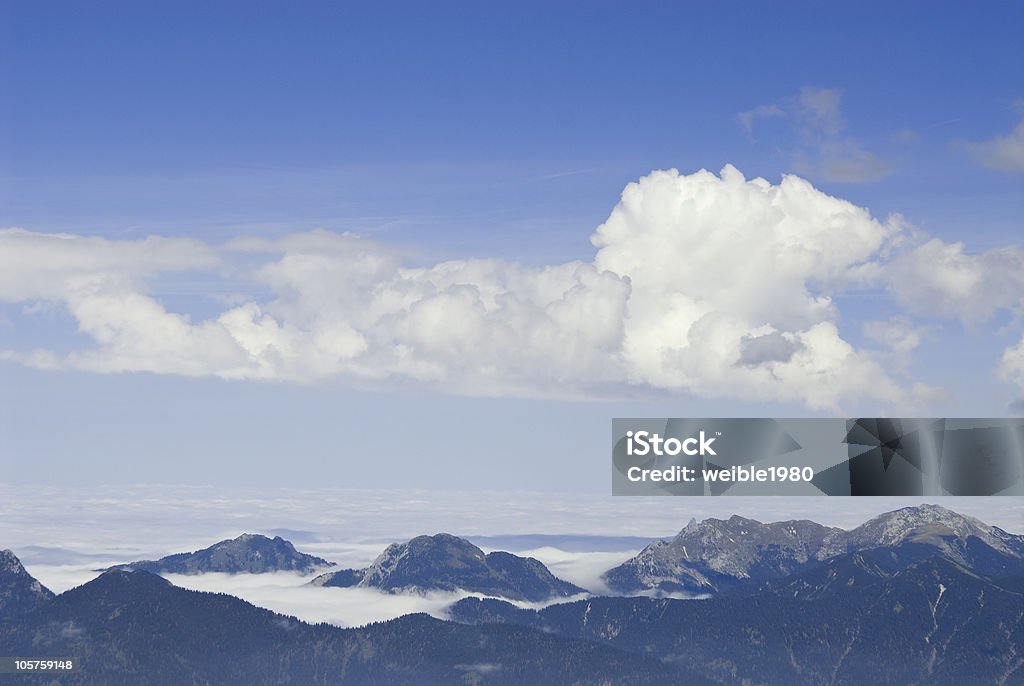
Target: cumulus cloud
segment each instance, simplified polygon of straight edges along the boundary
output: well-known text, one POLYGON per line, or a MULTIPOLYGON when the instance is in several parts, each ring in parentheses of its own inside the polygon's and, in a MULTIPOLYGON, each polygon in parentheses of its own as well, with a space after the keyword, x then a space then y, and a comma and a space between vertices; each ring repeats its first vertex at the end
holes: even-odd
MULTIPOLYGON (((98 372, 141 372, 289 382, 413 383, 450 392, 478 395, 598 397, 645 389, 799 404, 817 410, 838 411, 852 404, 911 411, 937 397, 936 390, 905 380, 882 366, 872 351, 857 348, 844 337, 836 297, 852 287, 888 288, 907 311, 980 321, 999 309, 1018 308, 1024 288, 1024 258, 1018 246, 971 255, 960 245, 925 239, 898 216, 879 221, 863 208, 822 192, 801 177, 787 176, 779 183, 747 178, 729 165, 721 173, 657 171, 627 186, 618 203, 592 236, 594 259, 535 267, 498 259, 456 260, 424 265, 394 248, 353 235, 314 231, 268 239, 240 237, 222 245, 158 237, 130 241, 34 233, 18 229, 0 231, 0 301, 65 307, 92 344, 65 354, 45 349, 7 349, 0 356, 38 367, 83 369, 98 372), (201 320, 170 310, 153 283, 183 272, 211 273, 243 293, 201 320)), ((800 97, 806 120, 823 132, 842 132, 838 93, 808 90, 800 97)), ((908 351, 916 345, 910 326, 899 341, 878 327, 865 333, 894 350, 908 351)))
POLYGON ((969 324, 977 324, 987 319, 997 311, 1005 309, 1018 311, 1024 302, 1024 249, 1020 246, 1009 246, 972 254, 967 252, 964 243, 948 243, 938 239, 931 239, 895 257, 888 267, 889 284, 899 303, 912 312, 958 318, 969 324))
POLYGON ((988 141, 977 143, 968 143, 966 147, 969 153, 983 166, 1000 171, 1009 172, 1024 172, 1024 120, 1021 120, 1011 132, 988 141))
MULTIPOLYGON (((883 279, 899 305, 912 315, 959 319, 968 329, 976 329, 998 313, 1009 314, 1013 322, 1019 322, 1024 304, 1024 246, 1011 245, 976 253, 968 252, 963 242, 949 243, 935 238, 923 241, 897 254, 886 264, 880 267, 883 279)), ((907 318, 902 316, 887 324, 871 323, 865 324, 865 335, 890 347, 895 352, 909 352, 923 340, 923 329, 912 325, 907 318)), ((996 366, 996 376, 1024 391, 1024 342, 1005 350, 996 366)), ((1016 413, 1020 408, 1011 404, 1010 411, 1016 413)))
POLYGON ((864 322, 862 326, 865 336, 896 353, 908 353, 918 347, 926 337, 928 331, 923 327, 914 325, 907 317, 897 316, 886 320, 873 320, 864 322))
POLYGON ((779 118, 788 122, 796 139, 792 153, 792 162, 796 170, 811 177, 831 181, 856 183, 874 181, 884 177, 891 171, 891 166, 875 153, 865 148, 860 141, 846 133, 847 126, 841 112, 842 94, 841 90, 804 87, 797 94, 774 103, 760 105, 736 115, 736 119, 749 140, 753 141, 755 126, 759 120, 779 118))
POLYGON ((778 186, 761 179, 746 180, 738 170, 727 166, 719 177, 704 171, 685 176, 674 171, 656 172, 626 188, 621 201, 594 236, 597 268, 629 276, 631 288, 622 354, 632 381, 664 388, 689 390, 704 395, 739 396, 804 403, 813 408, 835 408, 849 396, 905 405, 915 404, 928 389, 900 387, 880 366, 841 337, 831 294, 860 279, 882 250, 902 234, 902 223, 880 223, 862 208, 823 193, 801 178, 787 175, 778 186), (778 354, 783 344, 790 354, 778 354), (765 341, 774 348, 768 356, 765 341))
POLYGON ((0 237, 0 253, 6 257, 0 299, 11 301, 61 301, 96 345, 59 359, 43 350, 4 354, 37 366, 77 368, 100 372, 146 371, 191 376, 215 375, 223 378, 314 381, 337 375, 373 379, 398 377, 438 383, 464 393, 526 393, 536 389, 539 378, 552 386, 567 381, 592 383, 621 377, 609 362, 621 337, 628 281, 580 262, 535 269, 496 260, 449 261, 426 268, 405 267, 396 253, 370 241, 318 231, 271 241, 241 239, 219 249, 194 242, 155 238, 121 242, 6 230, 0 237), (275 296, 266 302, 245 302, 205 321, 193 322, 188 315, 168 311, 158 299, 144 292, 147 279, 161 272, 210 268, 239 251, 273 254, 244 277, 268 287, 275 296))
POLYGON ((800 344, 793 340, 793 337, 779 332, 775 332, 757 336, 746 336, 741 341, 741 354, 739 363, 748 366, 754 367, 771 362, 784 362, 790 360, 795 353, 801 349, 800 344))

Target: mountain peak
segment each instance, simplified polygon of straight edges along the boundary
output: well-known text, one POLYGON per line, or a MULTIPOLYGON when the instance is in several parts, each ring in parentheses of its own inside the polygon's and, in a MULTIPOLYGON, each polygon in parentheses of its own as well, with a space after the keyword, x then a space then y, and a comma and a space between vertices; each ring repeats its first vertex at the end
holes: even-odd
POLYGON ((180 553, 164 557, 154 561, 146 560, 117 566, 121 569, 133 568, 159 573, 197 574, 211 572, 242 573, 260 573, 276 571, 295 571, 307 573, 331 566, 330 562, 318 557, 298 552, 292 543, 276 535, 273 539, 260 534, 245 533, 235 538, 223 540, 203 549, 190 553, 180 553))
POLYGON ((565 597, 585 592, 581 588, 557 578, 539 561, 502 552, 485 553, 470 541, 447 533, 418 536, 404 543, 392 543, 368 568, 361 570, 342 570, 323 575, 313 581, 313 585, 347 587, 355 586, 377 588, 391 592, 436 590, 451 591, 461 590, 521 600, 540 601, 555 597, 565 597))
POLYGON ((966 539, 971 536, 979 538, 996 549, 1004 549, 1005 544, 999 530, 980 521, 935 504, 926 504, 918 506, 910 506, 882 514, 849 532, 847 544, 883 546, 889 546, 908 540, 935 544, 942 538, 966 539))
POLYGON ((746 518, 737 514, 733 514, 729 519, 729 523, 736 524, 750 523, 761 524, 761 522, 752 519, 746 518))
POLYGON ((411 549, 431 549, 440 548, 457 549, 481 560, 486 556, 481 549, 466 539, 447 533, 440 533, 432 535, 421 535, 413 538, 405 544, 399 543, 392 544, 392 546, 407 546, 411 549))
POLYGON ((11 550, 1 550, 0 555, 0 615, 10 615, 32 609, 40 604, 53 598, 54 594, 26 571, 17 556, 11 550))
POLYGON ((627 592, 644 589, 654 589, 665 592, 702 593, 718 590, 748 578, 765 574, 775 576, 789 573, 811 560, 827 536, 836 530, 808 521, 765 523, 735 515, 726 520, 711 518, 698 522, 693 520, 671 540, 650 545, 634 558, 606 573, 603 579, 615 590, 627 592))
POLYGON ((986 528, 989 528, 978 520, 959 513, 937 504, 928 503, 915 506, 907 506, 878 516, 882 517, 905 516, 909 518, 915 518, 920 520, 931 521, 942 520, 969 521, 986 528))
POLYGON ((0 573, 7 572, 11 572, 24 571, 20 561, 14 553, 10 549, 0 550, 0 573))

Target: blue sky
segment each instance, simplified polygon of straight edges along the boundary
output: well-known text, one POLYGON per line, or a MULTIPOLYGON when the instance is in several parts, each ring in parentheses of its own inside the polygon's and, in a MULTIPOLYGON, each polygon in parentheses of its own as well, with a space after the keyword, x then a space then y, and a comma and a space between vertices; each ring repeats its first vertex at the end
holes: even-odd
POLYGON ((606 490, 606 433, 611 416, 698 416, 872 413, 997 416, 1024 397, 1023 278, 1024 7, 1006 2, 979 9, 960 3, 767 4, 735 3, 443 3, 419 4, 15 2, 0 2, 0 228, 21 229, 0 241, 0 388, 0 457, 24 465, 16 480, 250 482, 304 485, 312 473, 358 486, 489 486, 606 490), (768 196, 786 196, 786 221, 763 234, 768 196), (372 295, 423 304, 384 312, 361 306, 372 295), (694 176, 702 168, 716 175, 728 164, 745 176, 734 184, 694 176), (639 215, 618 202, 627 184, 637 181, 639 215), (871 214, 827 225, 846 202, 871 214), (711 209, 679 209, 673 196, 708 198, 711 209), (815 246, 809 262, 780 249, 793 242, 815 246), (458 466, 478 460, 485 440, 489 467, 467 473, 458 466), (661 268, 643 271, 633 259, 640 249, 661 268), (660 320, 656 310, 677 295, 681 302, 660 320), (786 173, 808 181, 813 190, 781 182, 786 173), (650 172, 673 168, 679 176, 657 180, 650 172), (324 277, 301 266, 324 260, 324 277))

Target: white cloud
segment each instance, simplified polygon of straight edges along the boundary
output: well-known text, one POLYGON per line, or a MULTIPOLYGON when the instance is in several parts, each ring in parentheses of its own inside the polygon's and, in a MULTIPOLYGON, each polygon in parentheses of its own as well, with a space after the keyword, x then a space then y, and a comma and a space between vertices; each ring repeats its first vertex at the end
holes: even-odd
POLYGON ((907 318, 902 315, 885 320, 874 320, 864 322, 862 326, 865 336, 881 344, 895 353, 908 353, 917 348, 927 336, 927 331, 924 327, 916 326, 907 318))
POLYGON ((804 180, 789 175, 777 186, 760 179, 748 181, 735 169, 727 166, 719 177, 704 171, 686 177, 674 171, 656 172, 626 188, 621 201, 595 235, 597 268, 630 276, 631 289, 622 354, 632 381, 663 388, 690 390, 699 394, 801 402, 815 409, 836 408, 850 397, 909 405, 921 389, 902 389, 880 366, 841 338, 835 322, 837 315, 830 293, 857 279, 886 246, 901 237, 902 225, 875 221, 866 210, 820 192, 804 180), (791 356, 750 365, 750 340, 767 337, 790 344, 791 356))
POLYGON ((364 378, 400 377, 440 383, 456 391, 484 393, 530 393, 541 378, 551 387, 564 382, 596 382, 618 378, 607 364, 621 340, 623 303, 629 291, 626 281, 615 275, 598 273, 591 264, 573 263, 538 269, 492 260, 446 262, 427 268, 404 268, 398 255, 373 242, 321 231, 287 236, 277 241, 238 239, 222 250, 192 241, 157 239, 124 242, 13 231, 3 232, 4 279, 0 284, 0 297, 14 301, 50 300, 62 302, 96 346, 59 359, 45 350, 3 354, 37 366, 63 366, 101 372, 144 371, 192 376, 212 375, 230 379, 271 379, 313 381, 337 375, 364 378), (271 302, 246 302, 196 324, 187 315, 170 312, 146 291, 146 281, 162 272, 215 267, 219 251, 226 259, 239 250, 274 253, 247 277, 267 285, 276 296, 271 302))
POLYGON ((40 300, 69 300, 103 292, 119 292, 140 287, 149 279, 166 272, 208 269, 216 267, 219 260, 213 248, 197 240, 177 238, 150 237, 140 240, 115 240, 66 234, 45 234, 14 228, 0 230, 0 301, 17 302, 40 300))
MULTIPOLYGON (((889 287, 897 300, 908 312, 920 315, 956 318, 969 328, 975 329, 999 312, 1008 312, 1018 321, 1024 306, 1024 246, 1012 245, 972 254, 968 253, 963 243, 948 243, 938 239, 930 239, 898 255, 884 268, 889 287)), ((1006 350, 996 365, 997 376, 1024 389, 1024 342, 1006 350)), ((911 337, 893 341, 898 352, 900 345, 913 347, 919 340, 918 334, 908 330, 911 337)), ((890 336, 898 336, 900 328, 888 331, 890 336)))
POLYGON ((193 590, 231 594, 258 606, 295 617, 311 623, 324 622, 343 627, 362 626, 372 622, 386 621, 407 614, 421 612, 443 619, 449 605, 473 594, 465 592, 433 592, 418 594, 391 594, 374 589, 314 587, 306 585, 314 577, 288 572, 275 572, 262 574, 236 574, 210 573, 198 575, 164 574, 172 584, 193 590))
MULTIPOLYGON (((420 612, 444 619, 450 606, 462 599, 480 594, 461 590, 391 593, 372 588, 336 588, 307 585, 317 575, 304 575, 296 572, 280 571, 257 574, 231 574, 215 572, 195 575, 167 574, 161 575, 176 586, 193 590, 233 595, 257 606, 313 623, 324 622, 343 627, 355 627, 420 612)), ((26 570, 52 591, 59 593, 93 580, 98 576, 97 565, 30 565, 26 570)), ((629 553, 570 553, 549 549, 548 554, 560 560, 563 567, 573 570, 584 569, 583 575, 587 580, 598 579, 601 573, 631 557, 629 553)), ((556 598, 543 602, 523 602, 503 599, 520 607, 540 609, 556 602, 566 602, 586 596, 581 595, 570 598, 556 598)))
POLYGON ((887 268, 889 284, 898 301, 911 312, 957 318, 969 324, 976 324, 984 321, 997 311, 1005 309, 1018 310, 1024 302, 1024 247, 1010 246, 975 254, 967 253, 963 243, 947 243, 938 239, 931 239, 894 258, 887 268))
POLYGON ((612 552, 569 552, 553 547, 548 546, 540 548, 516 552, 517 555, 532 557, 542 562, 555 576, 575 584, 595 594, 607 593, 608 589, 602 577, 605 572, 623 563, 637 554, 639 550, 612 552))
POLYGON ((967 144, 967 149, 978 162, 986 167, 1005 172, 1024 172, 1024 119, 1009 133, 985 142, 967 144))
MULTIPOLYGON (((851 287, 889 288, 908 312, 982 321, 998 309, 1016 309, 1024 292, 1024 251, 1014 246, 971 256, 962 245, 923 239, 898 216, 880 222, 865 209, 826 194, 794 175, 773 184, 727 166, 720 174, 656 171, 629 186, 592 239, 597 251, 592 260, 533 267, 496 259, 457 260, 424 265, 391 247, 353 235, 314 231, 269 239, 240 237, 220 246, 184 239, 117 240, 10 230, 0 232, 0 300, 65 307, 93 344, 63 355, 47 349, 7 349, 0 356, 34 366, 291 382, 411 383, 462 394, 566 397, 615 395, 627 387, 800 404, 816 410, 839 411, 852 405, 912 411, 937 396, 935 390, 891 375, 871 352, 856 348, 842 334, 836 297, 851 287), (179 272, 213 273, 233 291, 251 295, 211 302, 219 310, 200 321, 169 309, 156 284, 179 272)), ((798 101, 806 119, 823 132, 842 130, 838 92, 805 90, 798 101)), ((909 323, 904 338, 881 341, 904 353, 916 345, 909 323)))
MULTIPOLYGON (((316 576, 283 571, 258 574, 207 573, 198 575, 164 574, 165 578, 176 586, 193 590, 233 595, 257 606, 313 623, 324 622, 343 627, 354 627, 391 619, 411 613, 423 612, 439 618, 445 618, 447 610, 453 603, 475 594, 464 591, 392 594, 370 588, 342 588, 314 587, 307 584, 316 576)), ((94 565, 28 565, 27 570, 45 586, 57 594, 95 579, 99 574, 94 565)))

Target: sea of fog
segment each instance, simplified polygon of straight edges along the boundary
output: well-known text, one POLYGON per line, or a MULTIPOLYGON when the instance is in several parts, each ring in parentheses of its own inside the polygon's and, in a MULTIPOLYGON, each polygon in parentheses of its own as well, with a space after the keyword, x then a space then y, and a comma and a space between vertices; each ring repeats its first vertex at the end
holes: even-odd
MULTIPOLYGON (((743 516, 764 521, 811 519, 824 524, 851 528, 878 514, 909 505, 932 501, 1015 533, 1024 533, 1024 501, 1019 498, 739 498, 622 497, 534 492, 365 491, 352 489, 270 489, 140 485, 81 488, 0 485, 0 549, 13 549, 31 574, 57 593, 89 581, 108 565, 196 550, 243 533, 277 534, 293 542, 300 551, 323 557, 342 567, 365 567, 390 543, 444 531, 468 538, 486 551, 504 550, 541 559, 555 575, 600 594, 602 572, 630 558, 652 540, 672 536, 692 518, 743 516)), ((259 606, 307 620, 354 626, 420 611, 443 617, 447 606, 468 594, 391 595, 374 590, 309 587, 311 576, 284 572, 268 574, 166 575, 169 580, 182 587, 233 594, 259 606)))

